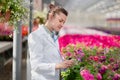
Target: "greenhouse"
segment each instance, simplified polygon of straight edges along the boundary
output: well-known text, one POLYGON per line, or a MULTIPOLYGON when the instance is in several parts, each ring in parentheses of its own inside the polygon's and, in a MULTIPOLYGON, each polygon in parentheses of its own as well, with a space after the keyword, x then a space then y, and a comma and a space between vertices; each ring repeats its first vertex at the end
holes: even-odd
POLYGON ((120 80, 120 22, 120 0, 0 0, 0 80, 120 80))

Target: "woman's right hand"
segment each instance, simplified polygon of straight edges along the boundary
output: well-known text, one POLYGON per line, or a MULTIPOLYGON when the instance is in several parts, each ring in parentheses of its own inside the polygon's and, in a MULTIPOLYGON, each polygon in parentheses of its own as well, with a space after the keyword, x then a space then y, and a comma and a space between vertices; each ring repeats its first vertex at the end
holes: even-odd
POLYGON ((75 61, 71 59, 72 60, 66 60, 60 63, 56 64, 55 68, 56 66, 56 69, 63 69, 71 67, 73 64, 74 66, 74 63, 75 61))

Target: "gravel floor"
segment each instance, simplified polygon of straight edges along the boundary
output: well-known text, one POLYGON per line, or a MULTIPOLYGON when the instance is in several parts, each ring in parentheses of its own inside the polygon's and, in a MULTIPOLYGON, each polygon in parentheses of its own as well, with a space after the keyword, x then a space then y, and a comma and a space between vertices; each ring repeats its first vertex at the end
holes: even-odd
MULTIPOLYGON (((12 80, 12 61, 10 62, 6 65, 0 70, 0 80, 12 80)), ((22 74, 21 73, 22 78, 20 79, 25 80, 26 80, 26 58, 27 57, 23 56, 22 61, 22 72, 21 70, 22 74)))

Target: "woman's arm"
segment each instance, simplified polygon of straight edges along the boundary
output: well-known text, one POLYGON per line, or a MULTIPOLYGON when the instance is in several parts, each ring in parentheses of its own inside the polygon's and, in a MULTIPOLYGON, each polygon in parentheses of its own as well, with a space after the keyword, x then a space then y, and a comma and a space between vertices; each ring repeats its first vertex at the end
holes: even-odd
POLYGON ((55 69, 62 69, 71 67, 74 63, 74 60, 66 60, 62 62, 55 65, 55 69))

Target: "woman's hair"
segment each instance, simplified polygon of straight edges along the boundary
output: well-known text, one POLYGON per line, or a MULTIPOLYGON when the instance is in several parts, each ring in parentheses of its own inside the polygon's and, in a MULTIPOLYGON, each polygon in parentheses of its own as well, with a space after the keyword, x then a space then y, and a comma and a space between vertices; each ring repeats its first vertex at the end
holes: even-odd
POLYGON ((64 15, 68 16, 68 12, 63 8, 58 6, 56 6, 52 4, 49 5, 50 10, 48 11, 47 18, 48 20, 49 14, 50 13, 54 14, 52 15, 59 14, 61 11, 64 15))

